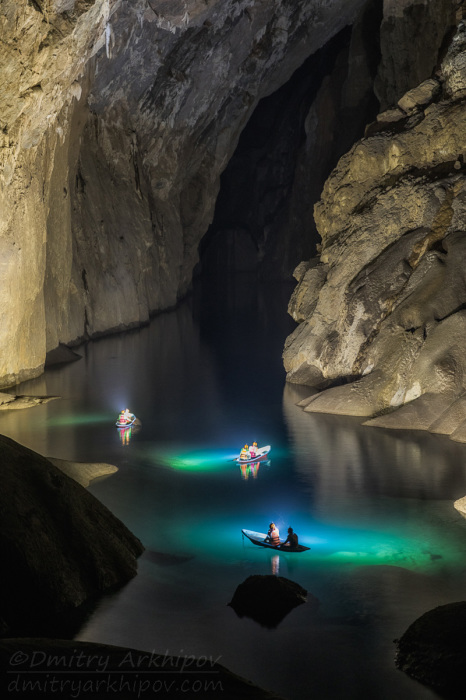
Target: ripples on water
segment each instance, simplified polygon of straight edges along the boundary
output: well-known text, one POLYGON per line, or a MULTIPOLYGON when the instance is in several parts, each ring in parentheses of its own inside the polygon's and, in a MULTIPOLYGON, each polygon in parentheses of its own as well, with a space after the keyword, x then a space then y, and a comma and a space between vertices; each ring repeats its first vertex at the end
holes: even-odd
POLYGON ((29 410, 0 413, 0 431, 47 456, 82 461, 102 461, 118 465, 117 474, 93 483, 89 489, 141 539, 147 549, 139 562, 139 575, 117 594, 104 599, 76 638, 172 654, 213 655, 232 670, 288 698, 430 698, 436 696, 394 668, 394 642, 421 613, 444 603, 465 599, 465 522, 451 505, 466 493, 465 447, 440 436, 363 427, 358 419, 306 413, 295 404, 309 393, 305 388, 285 384, 281 356, 284 340, 295 326, 285 311, 291 288, 257 284, 248 274, 214 291, 198 289, 177 311, 157 317, 149 327, 80 347, 81 361, 48 370, 43 377, 19 386, 18 393, 59 394, 62 399, 29 410), (321 600, 317 615, 303 605, 291 612, 275 630, 267 629, 227 607, 237 585, 252 573, 274 573, 293 579, 321 600), (312 551, 293 555, 263 550, 242 539, 241 528, 264 531, 273 519, 284 533, 290 524, 312 551), (269 462, 242 471, 232 459, 243 443, 273 444, 269 462), (143 421, 141 430, 120 435, 114 424, 118 411, 128 406, 143 421))

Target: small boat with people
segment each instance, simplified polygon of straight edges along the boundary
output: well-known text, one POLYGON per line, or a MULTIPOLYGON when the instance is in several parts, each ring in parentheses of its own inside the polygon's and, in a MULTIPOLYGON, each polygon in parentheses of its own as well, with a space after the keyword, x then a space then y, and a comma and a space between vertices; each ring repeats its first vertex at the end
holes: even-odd
POLYGON ((285 545, 285 540, 278 540, 278 543, 270 540, 267 534, 245 529, 242 529, 242 534, 254 544, 263 547, 286 552, 301 552, 308 551, 312 548, 298 544, 294 546, 285 545))
POLYGON ((136 416, 127 409, 123 409, 120 413, 116 422, 116 426, 120 428, 127 428, 135 424, 137 420, 136 416))
POLYGON ((264 460, 267 456, 271 449, 270 444, 260 448, 257 447, 257 443, 253 443, 250 447, 246 444, 239 454, 234 460, 240 464, 248 464, 264 460))

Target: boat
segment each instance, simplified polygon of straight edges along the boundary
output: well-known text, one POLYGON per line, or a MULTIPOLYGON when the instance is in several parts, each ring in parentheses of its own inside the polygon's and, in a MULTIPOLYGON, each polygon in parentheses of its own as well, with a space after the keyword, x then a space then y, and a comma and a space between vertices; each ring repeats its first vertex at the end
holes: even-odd
POLYGON ((246 459, 241 459, 239 455, 234 460, 240 464, 245 464, 254 463, 264 459, 267 456, 271 449, 271 445, 267 445, 258 449, 254 457, 250 457, 246 459))
POLYGON ((116 422, 116 426, 120 428, 127 428, 131 426, 135 423, 137 419, 135 415, 131 413, 130 413, 127 419, 123 419, 121 418, 121 414, 116 422))
POLYGON ((294 548, 289 547, 284 545, 284 540, 280 540, 280 544, 277 545, 264 541, 267 536, 265 533, 261 533, 245 529, 242 529, 242 534, 250 540, 253 544, 267 548, 281 551, 286 552, 296 552, 296 553, 310 550, 310 548, 303 545, 298 544, 298 546, 294 548))

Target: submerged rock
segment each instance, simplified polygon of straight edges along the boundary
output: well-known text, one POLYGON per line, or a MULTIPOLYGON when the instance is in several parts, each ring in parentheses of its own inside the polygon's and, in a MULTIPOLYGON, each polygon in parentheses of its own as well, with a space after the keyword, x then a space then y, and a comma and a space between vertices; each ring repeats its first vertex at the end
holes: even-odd
MULTIPOLYGON (((232 607, 239 617, 247 616, 258 622, 263 626, 273 628, 277 626, 292 609, 306 602, 309 593, 298 584, 286 578, 273 575, 251 575, 243 583, 238 586, 231 601, 228 605, 232 607)), ((311 596, 313 606, 318 604, 318 600, 311 596)))
POLYGON ((88 463, 71 461, 48 457, 47 459, 55 466, 68 476, 86 488, 92 480, 104 477, 114 473, 119 469, 114 465, 103 463, 88 463))
POLYGON ((37 396, 15 395, 0 393, 0 410, 16 410, 29 408, 46 403, 61 397, 55 396, 37 396))
POLYGON ((441 693, 443 697, 457 698, 461 696, 464 688, 464 666, 466 658, 466 638, 464 632, 466 621, 466 602, 456 602, 438 607, 426 613, 416 620, 397 642, 396 666, 413 678, 441 693))
POLYGON ((145 550, 140 541, 110 511, 85 489, 54 466, 49 460, 6 437, 0 435, 0 466, 2 478, 0 493, 0 552, 2 564, 2 575, 0 579, 0 617, 4 629, 10 636, 16 634, 49 634, 64 627, 78 619, 82 610, 99 596, 122 585, 137 573, 137 557, 145 550))

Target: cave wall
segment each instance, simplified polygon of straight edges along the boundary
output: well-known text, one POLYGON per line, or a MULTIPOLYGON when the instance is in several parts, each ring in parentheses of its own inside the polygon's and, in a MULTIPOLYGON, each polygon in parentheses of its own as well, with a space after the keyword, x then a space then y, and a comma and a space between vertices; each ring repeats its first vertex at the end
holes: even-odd
POLYGON ((309 0, 302 2, 252 0, 135 0, 131 3, 113 0, 3 0, 0 21, 4 41, 0 47, 3 87, 0 97, 1 133, 0 252, 2 263, 1 290, 4 301, 0 326, 0 386, 8 386, 42 372, 46 353, 61 343, 70 343, 145 322, 150 314, 173 306, 189 289, 200 241, 212 218, 220 175, 233 152, 243 128, 259 100, 280 87, 304 60, 355 18, 363 1, 309 0))
POLYGON ((352 25, 346 27, 310 57, 277 92, 261 101, 241 134, 238 146, 223 173, 213 221, 202 242, 200 271, 210 274, 217 269, 255 270, 262 279, 289 279, 299 261, 315 255, 321 241, 313 216, 314 205, 319 200, 325 181, 340 158, 364 133, 366 125, 375 119, 377 113, 396 103, 404 93, 435 73, 453 25, 456 3, 446 0, 435 3, 425 0, 394 2, 390 0, 370 0, 361 8, 352 25))
POLYGON ((396 106, 379 114, 375 122, 367 127, 366 134, 340 161, 325 184, 321 199, 315 207, 315 218, 323 241, 319 257, 300 265, 295 272, 298 281, 289 310, 299 325, 288 339, 284 354, 288 380, 324 389, 301 402, 305 410, 365 416, 369 425, 396 428, 418 428, 449 435, 456 440, 466 442, 466 368, 464 363, 466 288, 464 273, 466 178, 465 168, 466 24, 461 20, 435 75, 403 95, 396 106))

